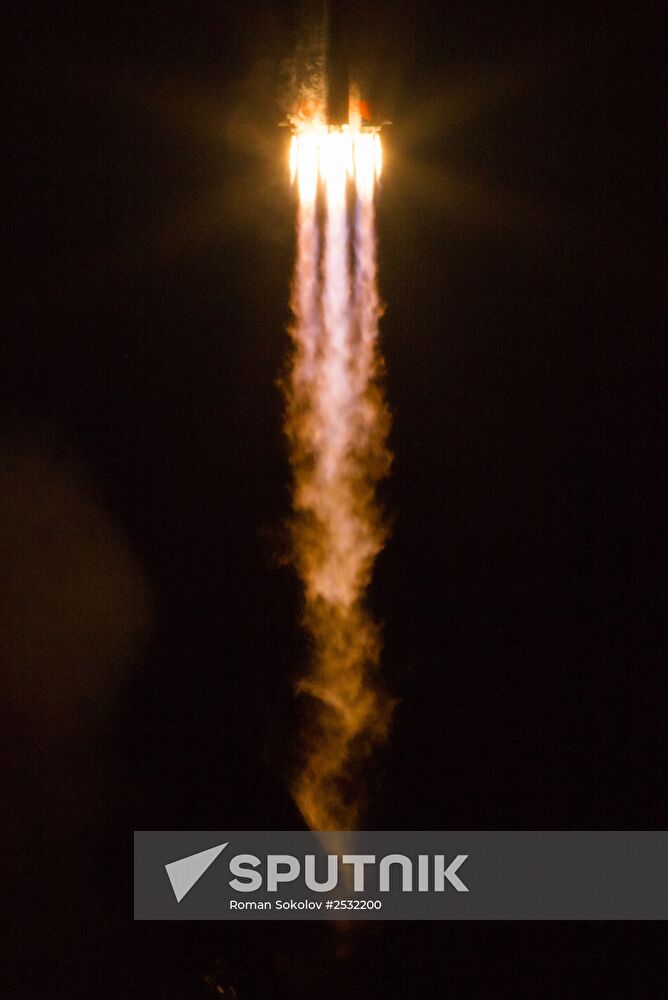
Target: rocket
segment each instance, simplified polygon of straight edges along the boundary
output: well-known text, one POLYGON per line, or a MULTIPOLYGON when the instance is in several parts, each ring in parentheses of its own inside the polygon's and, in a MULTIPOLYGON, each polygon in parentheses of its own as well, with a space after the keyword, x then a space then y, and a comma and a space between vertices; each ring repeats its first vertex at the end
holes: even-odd
POLYGON ((325 15, 326 21, 325 88, 327 107, 327 121, 330 126, 339 127, 349 122, 350 102, 350 53, 348 40, 350 36, 348 29, 345 4, 333 2, 327 5, 325 15))
POLYGON ((378 132, 387 121, 375 121, 368 101, 362 99, 351 75, 352 41, 355 36, 355 21, 349 4, 333 1, 323 3, 319 27, 317 31, 318 43, 319 85, 314 89, 312 67, 303 67, 308 85, 300 94, 295 113, 287 124, 291 124, 296 132, 299 128, 299 123, 317 120, 331 132, 352 127, 355 131, 378 132))
POLYGON ((351 72, 351 41, 360 27, 355 28, 352 13, 348 4, 333 2, 326 5, 326 15, 325 85, 327 109, 327 122, 330 128, 340 128, 345 125, 350 125, 361 131, 379 131, 382 126, 391 123, 374 120, 369 101, 362 99, 351 72))

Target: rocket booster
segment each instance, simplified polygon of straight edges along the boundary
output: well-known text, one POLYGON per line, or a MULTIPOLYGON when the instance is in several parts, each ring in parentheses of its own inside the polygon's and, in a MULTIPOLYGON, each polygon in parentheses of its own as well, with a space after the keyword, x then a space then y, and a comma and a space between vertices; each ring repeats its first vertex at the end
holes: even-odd
POLYGON ((313 40, 303 48, 297 61, 297 84, 298 96, 295 110, 284 124, 290 124, 296 132, 306 123, 317 122, 332 132, 352 127, 356 131, 378 132, 386 122, 375 121, 367 102, 360 98, 358 88, 354 85, 350 67, 354 56, 353 41, 357 28, 349 5, 342 2, 323 3, 317 27, 313 27, 311 35, 313 40))
POLYGON ((348 19, 344 4, 331 3, 327 5, 326 22, 325 86, 327 105, 327 121, 330 126, 341 126, 349 122, 351 84, 350 77, 350 63, 348 19))

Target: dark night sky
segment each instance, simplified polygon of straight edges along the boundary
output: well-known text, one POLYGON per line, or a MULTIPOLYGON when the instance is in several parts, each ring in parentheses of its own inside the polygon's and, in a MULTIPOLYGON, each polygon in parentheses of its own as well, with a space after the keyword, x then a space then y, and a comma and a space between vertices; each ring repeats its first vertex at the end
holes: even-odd
MULTIPOLYGON (((3 101, 7 126, 4 372, 0 620, 9 639, 2 663, 2 730, 8 804, 4 851, 18 896, 12 951, 19 967, 12 997, 205 998, 202 975, 217 967, 243 1000, 278 998, 657 996, 658 928, 634 925, 375 925, 349 936, 317 925, 134 925, 130 919, 132 829, 288 829, 302 825, 287 790, 297 751, 298 708, 291 687, 305 659, 297 583, 278 558, 290 498, 278 377, 285 363, 295 208, 283 168, 285 68, 304 14, 265 3, 168 3, 12 4, 5 15, 9 37, 3 101)), ((381 495, 396 525, 378 564, 370 599, 385 628, 384 678, 399 701, 391 741, 370 770, 368 829, 665 828, 665 702, 659 690, 659 383, 657 358, 660 237, 658 94, 660 21, 649 5, 469 3, 418 5, 396 1, 345 10, 351 57, 379 114, 395 122, 386 133, 387 167, 378 205, 381 291, 388 308, 381 327, 396 466, 381 495)))

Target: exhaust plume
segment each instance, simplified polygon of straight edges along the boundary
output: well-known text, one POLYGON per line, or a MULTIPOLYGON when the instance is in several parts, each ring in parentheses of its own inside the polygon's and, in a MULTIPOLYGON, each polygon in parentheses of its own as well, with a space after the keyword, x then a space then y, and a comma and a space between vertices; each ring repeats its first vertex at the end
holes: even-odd
POLYGON ((311 665, 297 689, 314 699, 315 713, 305 737, 304 761, 292 792, 306 823, 317 831, 355 828, 363 800, 358 785, 360 764, 387 733, 392 704, 375 683, 381 647, 379 628, 365 607, 365 595, 375 559, 387 535, 375 498, 375 485, 388 471, 391 459, 386 443, 389 417, 377 379, 381 363, 378 347, 379 302, 376 284, 376 252, 374 190, 381 166, 380 137, 376 129, 362 129, 358 122, 335 129, 316 119, 297 125, 291 148, 291 171, 298 192, 297 257, 292 299, 294 352, 288 385, 286 431, 290 441, 293 481, 292 556, 304 588, 304 625, 311 638, 311 665), (348 180, 354 184, 355 204, 352 234, 348 216, 348 180), (321 248, 320 220, 323 215, 324 240, 321 248))

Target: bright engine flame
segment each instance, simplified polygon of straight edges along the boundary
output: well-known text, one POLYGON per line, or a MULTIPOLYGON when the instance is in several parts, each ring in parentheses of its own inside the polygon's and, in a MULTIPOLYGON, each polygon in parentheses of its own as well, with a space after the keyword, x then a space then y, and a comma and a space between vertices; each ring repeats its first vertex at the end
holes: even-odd
POLYGON ((345 174, 355 180, 358 192, 363 191, 367 198, 373 197, 374 186, 382 173, 382 146, 380 132, 376 129, 364 128, 360 125, 345 125, 337 128, 318 123, 301 124, 291 139, 289 158, 291 184, 297 179, 300 201, 315 199, 318 175, 328 187, 340 188, 345 174))

